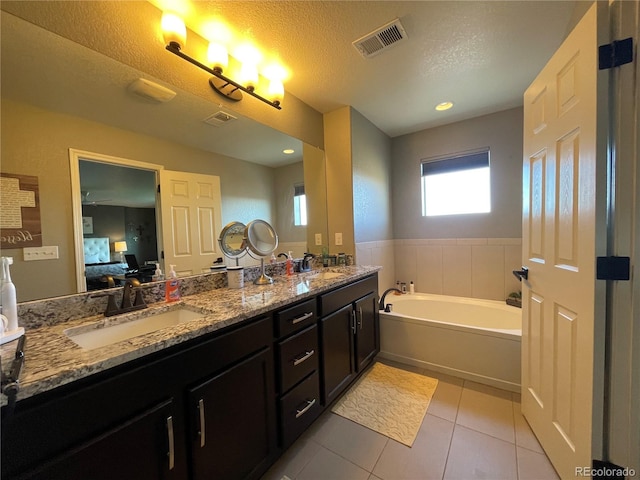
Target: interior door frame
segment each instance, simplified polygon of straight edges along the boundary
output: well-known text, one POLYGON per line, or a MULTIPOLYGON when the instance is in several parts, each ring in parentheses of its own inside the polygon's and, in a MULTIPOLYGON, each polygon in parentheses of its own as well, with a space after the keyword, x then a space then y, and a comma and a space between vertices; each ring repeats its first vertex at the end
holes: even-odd
MULTIPOLYGON (((630 280, 601 282, 607 285, 607 391, 605 409, 604 460, 639 471, 640 467, 640 323, 640 284, 637 276, 631 275, 630 280)), ((608 70, 611 80, 609 92, 611 123, 609 158, 609 173, 611 180, 608 205, 608 243, 606 256, 629 256, 636 265, 640 256, 640 208, 636 205, 640 198, 640 170, 637 165, 640 139, 637 129, 640 119, 640 86, 637 79, 640 72, 640 63, 636 57, 633 63, 608 70)), ((627 2, 616 0, 611 4, 611 28, 614 41, 631 36, 637 49, 639 37, 637 31, 640 20, 640 5, 636 2, 627 2)))
MULTIPOLYGON (((154 171, 156 178, 156 185, 159 185, 159 171, 164 170, 164 166, 150 163, 86 151, 73 148, 69 148, 69 158, 71 183, 73 235, 74 239, 76 283, 78 293, 86 292, 87 288, 84 267, 84 249, 82 223, 82 202, 79 164, 80 160, 110 164, 154 171)), ((160 205, 156 194, 156 232, 162 232, 160 205)), ((157 238, 158 256, 163 249, 161 233, 157 238)))

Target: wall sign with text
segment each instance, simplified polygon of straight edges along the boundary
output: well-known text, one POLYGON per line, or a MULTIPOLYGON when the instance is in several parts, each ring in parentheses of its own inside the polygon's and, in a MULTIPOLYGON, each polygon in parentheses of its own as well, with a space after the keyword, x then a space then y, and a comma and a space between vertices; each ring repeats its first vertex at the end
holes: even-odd
POLYGON ((42 239, 38 177, 5 173, 0 173, 0 248, 5 249, 42 246, 42 239))

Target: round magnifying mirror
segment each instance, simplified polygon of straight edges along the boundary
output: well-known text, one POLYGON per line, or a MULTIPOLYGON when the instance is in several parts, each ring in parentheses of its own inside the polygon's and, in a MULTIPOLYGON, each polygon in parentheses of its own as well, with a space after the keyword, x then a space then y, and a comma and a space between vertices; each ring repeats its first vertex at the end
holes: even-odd
POLYGON ((254 220, 246 226, 244 234, 244 239, 250 251, 254 254, 261 257, 261 276, 256 279, 254 283, 260 285, 273 283, 273 279, 265 274, 264 257, 269 255, 275 251, 278 245, 278 237, 274 229, 270 224, 263 220, 254 220))
POLYGON ((267 256, 274 252, 278 245, 278 237, 272 226, 264 220, 254 220, 247 225, 245 229, 245 240, 250 251, 259 256, 267 256))
POLYGON ((227 257, 236 259, 242 256, 246 253, 245 232, 245 225, 240 222, 231 222, 222 229, 219 239, 220 248, 227 257))

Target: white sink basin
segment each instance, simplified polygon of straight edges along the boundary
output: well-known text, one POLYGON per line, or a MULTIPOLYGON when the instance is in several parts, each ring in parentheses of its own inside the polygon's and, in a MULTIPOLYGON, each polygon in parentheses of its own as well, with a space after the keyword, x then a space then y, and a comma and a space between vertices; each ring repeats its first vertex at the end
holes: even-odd
POLYGON ((309 277, 306 278, 311 279, 329 279, 338 278, 344 276, 344 274, 343 273, 327 271, 328 272, 321 272, 307 276, 309 277))
POLYGON ((156 331, 166 327, 176 325, 200 318, 205 314, 182 308, 151 315, 126 322, 105 326, 102 321, 93 328, 87 329, 87 326, 76 327, 65 330, 64 332, 74 343, 87 350, 95 349, 156 331))

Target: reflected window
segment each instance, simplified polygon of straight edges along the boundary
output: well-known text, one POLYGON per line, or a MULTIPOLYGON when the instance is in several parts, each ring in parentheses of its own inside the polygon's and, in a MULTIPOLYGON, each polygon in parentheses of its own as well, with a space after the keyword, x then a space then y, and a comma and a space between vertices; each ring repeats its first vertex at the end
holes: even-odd
POLYGON ((424 161, 421 165, 422 175, 422 216, 432 216, 462 214, 487 213, 491 211, 490 198, 490 180, 489 149, 424 161))
POLYGON ((307 226, 307 212, 306 197, 303 184, 294 186, 294 226, 307 226))

